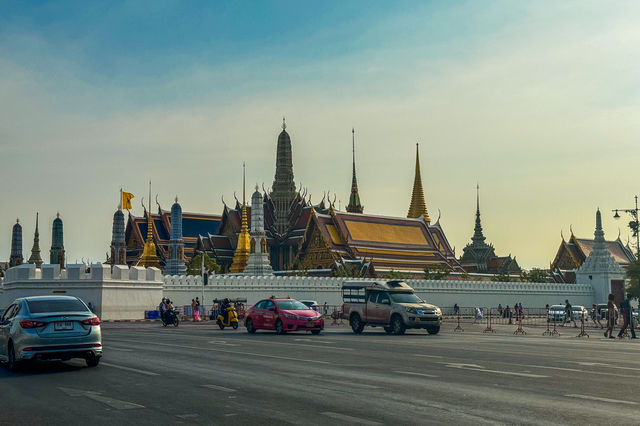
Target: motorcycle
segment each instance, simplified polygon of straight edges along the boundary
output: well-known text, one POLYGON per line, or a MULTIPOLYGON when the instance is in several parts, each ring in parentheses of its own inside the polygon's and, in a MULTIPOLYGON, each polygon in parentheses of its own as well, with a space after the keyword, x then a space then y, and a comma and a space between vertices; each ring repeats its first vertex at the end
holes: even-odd
POLYGON ((226 308, 227 313, 227 317, 225 320, 225 316, 220 313, 217 318, 216 322, 221 330, 227 327, 231 327, 234 329, 238 329, 238 317, 235 309, 232 305, 226 308))
POLYGON ((167 325, 173 325, 178 328, 179 322, 178 315, 173 306, 170 310, 165 312, 163 316, 161 316, 161 319, 164 327, 167 327, 167 325))

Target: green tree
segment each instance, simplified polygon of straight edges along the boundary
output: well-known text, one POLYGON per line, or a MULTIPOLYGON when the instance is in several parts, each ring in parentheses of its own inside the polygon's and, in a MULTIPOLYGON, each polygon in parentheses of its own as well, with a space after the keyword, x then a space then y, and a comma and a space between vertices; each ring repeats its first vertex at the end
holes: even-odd
POLYGON ((206 271, 210 272, 220 273, 221 268, 214 259, 210 258, 206 253, 198 253, 190 261, 186 271, 187 275, 202 275, 202 268, 203 256, 204 258, 204 266, 206 271))
POLYGON ((335 268, 332 273, 332 276, 337 277, 353 278, 357 278, 361 277, 361 273, 359 265, 345 264, 341 264, 335 268))
POLYGON ((526 282, 536 282, 541 283, 549 281, 549 273, 543 269, 537 268, 533 268, 528 272, 523 270, 521 274, 521 279, 526 282))
POLYGON ((511 282, 511 276, 507 274, 496 274, 492 276, 491 280, 495 282, 511 282))
POLYGON ((441 280, 447 277, 451 273, 451 269, 444 265, 438 264, 436 265, 431 265, 425 266, 424 271, 424 279, 429 280, 441 280))
POLYGON ((396 271, 392 269, 393 270, 391 270, 383 275, 384 278, 387 279, 402 279, 404 278, 404 274, 402 272, 396 271))
POLYGON ((632 294, 632 297, 640 299, 640 260, 636 259, 628 265, 626 274, 629 281, 629 285, 627 289, 627 292, 632 294))

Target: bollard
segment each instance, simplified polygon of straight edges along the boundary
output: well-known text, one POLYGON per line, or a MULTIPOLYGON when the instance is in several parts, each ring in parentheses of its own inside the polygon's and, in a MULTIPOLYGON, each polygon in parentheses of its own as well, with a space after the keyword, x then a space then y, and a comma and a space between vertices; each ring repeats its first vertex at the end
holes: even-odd
POLYGON ((488 308, 487 323, 487 327, 484 329, 483 333, 489 333, 487 332, 495 333, 495 331, 492 327, 491 320, 491 308, 488 308))
POLYGON ((541 335, 546 336, 546 335, 551 336, 559 336, 559 334, 557 330, 556 331, 556 327, 555 314, 553 317, 553 330, 549 330, 550 325, 549 325, 551 321, 549 319, 549 309, 547 309, 547 327, 546 331, 541 335))
POLYGON ((589 338, 589 334, 587 334, 584 328, 584 311, 581 315, 581 330, 579 334, 575 337, 582 337, 587 336, 585 337, 589 338))
POLYGON ((456 332, 464 332, 464 329, 461 327, 460 322, 460 313, 458 309, 457 318, 457 325, 454 329, 453 331, 456 332))
POLYGON ((525 335, 527 334, 522 327, 522 316, 517 311, 516 318, 517 323, 518 321, 518 326, 516 330, 515 330, 513 334, 516 335, 520 334, 525 335))

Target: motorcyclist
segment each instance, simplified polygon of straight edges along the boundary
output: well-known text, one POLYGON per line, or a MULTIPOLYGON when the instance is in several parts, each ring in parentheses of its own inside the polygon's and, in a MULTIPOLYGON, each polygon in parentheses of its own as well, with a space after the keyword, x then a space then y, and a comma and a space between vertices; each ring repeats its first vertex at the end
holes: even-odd
POLYGON ((225 323, 228 321, 229 317, 229 313, 227 309, 227 308, 231 307, 229 298, 225 298, 222 303, 221 305, 220 312, 223 318, 223 322, 225 323))
POLYGON ((163 297, 161 303, 159 304, 158 309, 160 313, 161 320, 165 321, 165 307, 166 297, 163 297))
POLYGON ((165 312, 165 322, 171 321, 169 320, 172 318, 170 318, 173 313, 173 306, 171 301, 167 298, 164 304, 165 312))

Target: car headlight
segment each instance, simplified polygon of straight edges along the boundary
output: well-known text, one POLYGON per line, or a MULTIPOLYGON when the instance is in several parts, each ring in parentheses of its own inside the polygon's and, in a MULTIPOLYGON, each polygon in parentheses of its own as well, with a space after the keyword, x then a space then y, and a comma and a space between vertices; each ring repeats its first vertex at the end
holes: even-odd
POLYGON ((435 308, 435 313, 440 316, 442 315, 441 309, 438 307, 435 308))
POLYGON ((417 314, 417 310, 416 309, 411 307, 407 307, 406 310, 408 313, 417 314))

